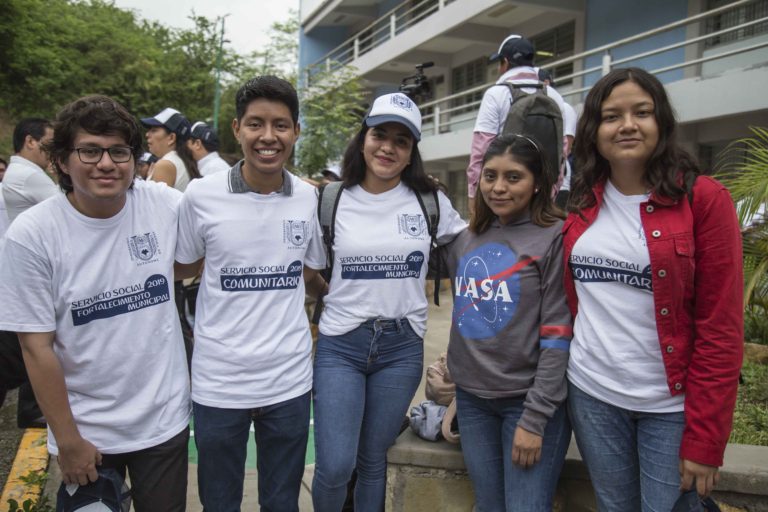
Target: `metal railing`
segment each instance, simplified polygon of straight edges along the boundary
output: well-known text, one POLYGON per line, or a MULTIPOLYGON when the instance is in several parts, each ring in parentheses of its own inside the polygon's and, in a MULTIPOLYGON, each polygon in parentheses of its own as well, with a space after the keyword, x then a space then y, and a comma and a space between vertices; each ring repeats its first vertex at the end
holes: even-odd
MULTIPOLYGON (((553 69, 565 64, 573 64, 581 69, 570 74, 557 77, 559 82, 572 82, 595 73, 606 74, 614 67, 688 46, 699 44, 710 38, 737 31, 763 23, 768 23, 768 16, 664 46, 619 59, 613 59, 611 53, 618 48, 682 27, 687 26, 729 10, 754 2, 756 0, 742 0, 694 16, 562 59, 547 63, 545 67, 553 69), (586 67, 587 59, 596 56, 602 56, 600 64, 586 67)), ((424 135, 444 133, 472 126, 481 102, 477 97, 477 93, 493 85, 494 81, 419 105, 425 114, 423 118, 423 131, 424 135)), ((659 74, 705 63, 762 48, 768 47, 768 41, 760 41, 753 44, 713 54, 713 47, 707 50, 708 55, 648 71, 654 74, 659 74)), ((588 85, 564 91, 559 91, 564 98, 579 97, 592 87, 588 85)))
POLYGON ((330 51, 320 60, 306 67, 307 84, 311 84, 312 77, 322 71, 331 72, 350 64, 364 54, 392 39, 402 32, 443 8, 456 0, 420 0, 412 4, 405 2, 392 9, 330 51))

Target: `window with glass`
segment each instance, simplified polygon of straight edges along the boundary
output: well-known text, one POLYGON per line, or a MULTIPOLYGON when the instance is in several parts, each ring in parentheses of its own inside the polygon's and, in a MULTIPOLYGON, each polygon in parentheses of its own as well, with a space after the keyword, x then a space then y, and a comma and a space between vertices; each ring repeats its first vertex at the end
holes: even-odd
MULTIPOLYGON (((488 57, 484 56, 467 63, 456 67, 451 72, 451 89, 453 95, 461 92, 487 83, 488 79, 487 73, 488 65, 488 57)), ((480 90, 473 93, 456 98, 452 102, 452 107, 459 107, 481 101, 485 90, 480 90)), ((454 115, 472 111, 479 107, 476 105, 454 111, 454 115)))
MULTIPOLYGON (((706 34, 737 26, 749 21, 754 20, 768 16, 768 0, 761 0, 730 9, 706 19, 705 30, 706 34)), ((768 22, 763 22, 706 39, 705 44, 706 49, 768 33, 768 22)), ((707 10, 712 10, 727 5, 734 0, 707 0, 707 10)))
POLYGON ((531 38, 536 50, 536 54, 535 63, 538 67, 550 69, 555 77, 556 86, 572 84, 572 79, 560 79, 573 73, 573 63, 561 65, 553 69, 548 67, 547 63, 556 61, 573 55, 575 43, 575 22, 571 21, 549 30, 541 33, 531 38))

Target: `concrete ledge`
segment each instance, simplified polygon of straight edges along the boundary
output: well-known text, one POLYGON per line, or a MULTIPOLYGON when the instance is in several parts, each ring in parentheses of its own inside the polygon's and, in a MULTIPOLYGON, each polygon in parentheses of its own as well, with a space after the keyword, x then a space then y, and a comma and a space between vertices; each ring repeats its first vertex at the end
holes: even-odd
POLYGON ((44 473, 48 466, 49 459, 47 449, 47 430, 39 428, 27 428, 19 444, 15 458, 0 498, 0 507, 7 507, 10 499, 16 500, 20 508, 27 499, 36 504, 42 493, 42 486, 37 484, 28 484, 23 480, 34 471, 44 473))
MULTIPOLYGON (((460 446, 441 441, 431 442, 420 439, 408 428, 388 452, 387 498, 386 512, 399 512, 438 510, 442 512, 470 512, 474 503, 474 496, 464 463, 460 446)), ((722 509, 734 511, 768 512, 768 447, 730 444, 726 449, 724 464, 720 471, 721 478, 713 497, 718 501, 728 506, 722 509)), ((596 507, 587 469, 583 463, 574 440, 572 439, 566 458, 556 497, 555 509, 576 512, 596 511, 596 507)))

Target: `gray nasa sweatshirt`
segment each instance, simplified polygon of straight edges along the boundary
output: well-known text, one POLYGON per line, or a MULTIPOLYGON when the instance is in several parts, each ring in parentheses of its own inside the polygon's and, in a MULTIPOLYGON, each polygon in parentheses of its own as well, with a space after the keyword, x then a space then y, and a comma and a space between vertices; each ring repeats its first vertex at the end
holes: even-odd
POLYGON ((478 235, 467 229, 442 250, 443 268, 451 279, 454 302, 453 316, 448 353, 448 365, 455 383, 464 390, 481 398, 524 398, 524 410, 518 425, 532 433, 543 435, 546 424, 566 397, 566 372, 572 325, 563 287, 562 220, 548 227, 539 227, 526 218, 507 225, 494 222, 486 232, 478 235))

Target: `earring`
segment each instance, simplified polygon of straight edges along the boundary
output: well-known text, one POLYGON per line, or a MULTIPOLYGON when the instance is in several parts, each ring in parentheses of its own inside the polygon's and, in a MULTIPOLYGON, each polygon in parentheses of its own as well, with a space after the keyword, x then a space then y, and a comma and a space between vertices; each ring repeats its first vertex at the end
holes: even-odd
POLYGON ((534 193, 538 193, 539 192, 539 188, 535 188, 534 193))

